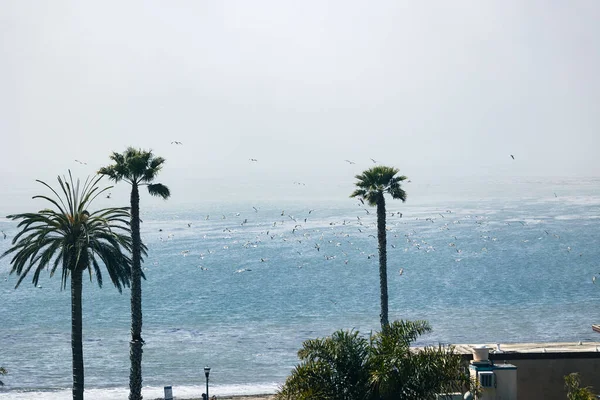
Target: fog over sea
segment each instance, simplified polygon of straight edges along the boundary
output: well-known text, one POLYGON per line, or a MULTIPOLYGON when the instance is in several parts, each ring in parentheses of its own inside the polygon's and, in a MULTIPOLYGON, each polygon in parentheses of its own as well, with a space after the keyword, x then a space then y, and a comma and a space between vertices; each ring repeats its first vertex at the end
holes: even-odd
MULTIPOLYGON (((337 329, 356 329, 366 334, 379 327, 379 285, 375 209, 343 196, 338 200, 257 201, 249 200, 176 206, 166 203, 146 205, 142 196, 142 236, 149 249, 143 268, 147 278, 143 283, 144 395, 147 400, 162 396, 164 385, 172 385, 175 397, 199 396, 204 390, 203 366, 210 366, 211 395, 273 393, 297 362, 297 352, 304 340, 328 335, 337 329)), ((411 182, 404 185, 409 195, 407 203, 387 199, 388 271, 390 319, 427 319, 434 331, 420 338, 417 344, 460 343, 493 343, 598 340, 590 325, 600 322, 600 287, 591 281, 600 270, 600 178, 523 180, 463 188, 450 195, 440 191, 411 196, 411 182)), ((67 399, 71 397, 70 292, 60 290, 60 275, 51 278, 45 273, 36 289, 28 277, 16 291, 8 257, 0 260, 0 365, 9 371, 0 390, 0 399, 67 399)), ((86 399, 126 399, 129 371, 129 290, 119 294, 106 277, 102 290, 93 281, 84 283, 83 318, 86 399)), ((8 237, 0 242, 0 252, 5 252, 17 231, 15 222, 0 218, 0 228, 8 237)))

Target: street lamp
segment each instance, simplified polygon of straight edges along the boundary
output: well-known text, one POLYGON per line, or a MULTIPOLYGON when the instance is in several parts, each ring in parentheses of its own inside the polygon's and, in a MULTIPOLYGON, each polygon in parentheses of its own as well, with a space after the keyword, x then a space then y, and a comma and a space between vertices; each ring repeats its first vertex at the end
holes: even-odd
POLYGON ((206 366, 205 368, 204 366, 204 371, 206 378, 206 399, 208 400, 209 398, 209 381, 210 367, 206 366))

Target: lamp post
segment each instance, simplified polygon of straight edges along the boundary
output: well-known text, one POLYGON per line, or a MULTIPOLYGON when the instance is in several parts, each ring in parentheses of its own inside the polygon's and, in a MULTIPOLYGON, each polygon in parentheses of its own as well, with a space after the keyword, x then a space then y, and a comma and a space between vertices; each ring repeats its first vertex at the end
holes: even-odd
POLYGON ((209 381, 210 367, 206 366, 205 368, 204 366, 204 371, 206 379, 206 399, 208 400, 209 398, 209 381))

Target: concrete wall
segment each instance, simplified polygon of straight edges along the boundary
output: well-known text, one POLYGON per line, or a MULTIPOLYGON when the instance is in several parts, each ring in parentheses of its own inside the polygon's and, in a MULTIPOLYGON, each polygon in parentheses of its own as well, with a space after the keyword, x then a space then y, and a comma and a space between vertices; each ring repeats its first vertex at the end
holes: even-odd
POLYGON ((567 400, 566 391, 564 387, 564 376, 576 371, 580 374, 582 387, 591 385, 594 393, 600 395, 600 352, 566 352, 564 353, 522 353, 490 354, 490 359, 497 364, 505 362, 517 366, 517 391, 519 400, 567 400))

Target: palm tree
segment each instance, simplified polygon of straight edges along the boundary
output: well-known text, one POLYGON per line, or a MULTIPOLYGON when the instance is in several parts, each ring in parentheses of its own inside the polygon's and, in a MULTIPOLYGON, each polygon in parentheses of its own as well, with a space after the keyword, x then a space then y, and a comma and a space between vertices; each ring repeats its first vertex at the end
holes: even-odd
POLYGON ((387 328, 371 337, 370 369, 371 379, 371 394, 373 399, 390 400, 404 399, 409 400, 435 399, 437 394, 461 391, 470 385, 470 380, 461 356, 455 352, 455 348, 451 346, 427 346, 418 350, 411 349, 411 345, 419 336, 431 332, 431 327, 427 321, 401 321, 393 321, 387 328))
POLYGON ((400 171, 396 168, 383 166, 376 166, 364 171, 362 174, 354 176, 358 180, 355 184, 358 188, 349 197, 358 197, 367 201, 370 206, 377 206, 377 212, 378 243, 379 251, 380 292, 381 302, 381 311, 380 318, 382 329, 389 325, 388 312, 387 268, 387 249, 386 226, 386 211, 384 194, 390 194, 393 199, 399 199, 406 202, 406 193, 401 187, 401 182, 408 178, 405 176, 395 176, 400 171))
POLYGON ((144 249, 140 235, 139 200, 139 186, 147 186, 150 195, 161 197, 166 200, 170 195, 168 187, 159 183, 152 183, 161 169, 165 160, 161 157, 155 157, 152 151, 147 151, 130 147, 122 154, 114 152, 110 157, 114 164, 100 169, 98 173, 107 176, 112 180, 117 183, 123 180, 131 185, 130 203, 131 207, 132 262, 131 267, 131 308, 132 320, 130 350, 131 365, 130 370, 130 400, 141 400, 142 378, 142 347, 144 342, 141 335, 142 331, 142 300, 141 279, 143 275, 141 270, 142 256, 144 249))
POLYGON ((276 398, 280 400, 288 399, 301 400, 324 399, 331 400, 358 400, 365 399, 369 389, 369 368, 367 364, 370 349, 368 340, 360 336, 358 331, 348 331, 338 330, 331 337, 312 339, 305 341, 302 348, 298 353, 301 362, 292 372, 278 393, 276 398))
POLYGON ((276 395, 276 400, 312 400, 316 399, 335 400, 419 400, 435 399, 437 394, 459 391, 470 386, 469 376, 460 354, 456 353, 453 347, 427 347, 420 349, 412 349, 411 345, 420 335, 432 331, 427 321, 395 321, 379 333, 371 334, 368 339, 360 336, 357 331, 338 331, 329 337, 305 341, 298 355, 301 361, 294 369, 276 395))
POLYGON ((40 274, 48 268, 52 277, 60 265, 62 279, 61 290, 66 288, 70 276, 71 300, 71 329, 73 386, 72 393, 74 400, 82 400, 84 392, 84 371, 82 337, 82 288, 83 274, 86 269, 91 279, 95 274, 98 285, 102 286, 103 281, 100 263, 104 264, 112 282, 121 293, 122 286, 130 286, 130 266, 131 260, 128 255, 132 244, 130 234, 128 208, 108 208, 89 213, 88 208, 94 199, 109 188, 99 189, 97 184, 101 177, 86 180, 81 190, 79 179, 75 185, 69 170, 69 179, 58 177, 62 196, 44 181, 38 181, 51 190, 57 199, 42 195, 33 197, 47 200, 55 209, 44 209, 36 213, 29 213, 10 215, 6 218, 20 221, 17 227, 21 229, 12 241, 12 247, 3 253, 1 257, 13 254, 11 261, 12 266, 11 273, 18 275, 17 288, 29 272, 33 269, 33 284, 37 286, 40 274))

